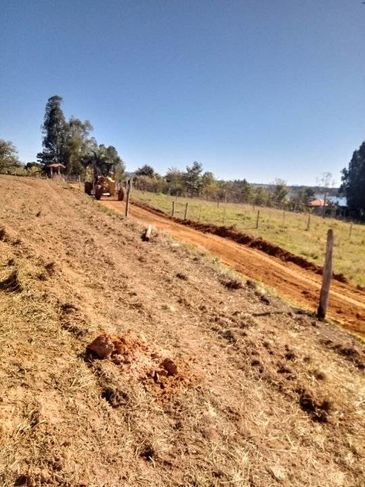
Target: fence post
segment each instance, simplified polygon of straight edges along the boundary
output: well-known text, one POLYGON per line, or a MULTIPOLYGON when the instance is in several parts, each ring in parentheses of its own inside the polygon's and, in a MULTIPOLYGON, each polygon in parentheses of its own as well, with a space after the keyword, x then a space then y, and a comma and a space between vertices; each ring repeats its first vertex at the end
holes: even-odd
POLYGON ((127 191, 126 198, 125 213, 125 217, 127 218, 129 213, 130 195, 132 187, 132 178, 129 178, 127 181, 127 191))
POLYGON ((325 262, 323 270, 322 285, 321 289, 320 294, 319 304, 317 312, 317 316, 320 320, 325 318, 328 306, 330 285, 332 276, 332 265, 333 245, 334 241, 333 230, 329 228, 327 235, 327 240, 325 262))
POLYGON ((171 216, 174 217, 175 213, 175 201, 172 201, 172 209, 171 216))
POLYGON ((256 225, 256 229, 260 228, 259 227, 260 211, 259 209, 257 213, 256 225))
POLYGON ((188 208, 188 202, 186 202, 184 216, 184 220, 188 219, 187 218, 188 208))

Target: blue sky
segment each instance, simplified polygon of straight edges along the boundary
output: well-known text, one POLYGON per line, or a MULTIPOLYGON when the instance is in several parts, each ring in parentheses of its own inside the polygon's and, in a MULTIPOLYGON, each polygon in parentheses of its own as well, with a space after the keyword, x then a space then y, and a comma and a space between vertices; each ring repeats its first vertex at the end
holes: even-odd
POLYGON ((183 168, 196 159, 220 178, 245 178, 252 182, 270 182, 279 177, 293 184, 314 184, 322 172, 329 171, 340 181, 340 171, 349 161, 353 152, 365 138, 365 7, 360 0, 130 0, 0 0, 0 137, 14 141, 22 161, 32 161, 41 147, 41 126, 47 97, 57 94, 63 97, 65 115, 91 120, 98 143, 115 145, 130 171, 147 162, 163 173, 170 167, 183 168))

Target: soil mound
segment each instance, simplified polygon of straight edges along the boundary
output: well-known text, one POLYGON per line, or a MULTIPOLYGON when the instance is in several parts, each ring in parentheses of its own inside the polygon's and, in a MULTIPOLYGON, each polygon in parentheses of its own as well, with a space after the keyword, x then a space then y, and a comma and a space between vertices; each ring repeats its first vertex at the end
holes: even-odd
POLYGON ((165 351, 149 346, 146 340, 129 331, 118 337, 103 333, 97 336, 86 348, 86 360, 91 361, 97 359, 109 359, 116 365, 120 367, 120 371, 124 374, 133 375, 135 379, 140 381, 155 392, 159 396, 166 396, 181 391, 182 387, 190 385, 198 380, 198 377, 193 375, 189 370, 187 363, 181 360, 171 359, 165 351))

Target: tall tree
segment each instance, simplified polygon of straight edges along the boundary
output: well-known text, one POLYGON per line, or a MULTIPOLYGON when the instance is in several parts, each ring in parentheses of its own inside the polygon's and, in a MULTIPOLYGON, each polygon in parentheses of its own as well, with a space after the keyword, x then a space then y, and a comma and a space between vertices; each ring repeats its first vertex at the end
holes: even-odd
POLYGON ((343 169, 342 174, 342 183, 341 190, 346 196, 348 205, 350 209, 359 211, 361 213, 365 212, 365 142, 363 142, 358 150, 354 151, 353 155, 348 167, 343 169))
POLYGON ((92 138, 89 137, 90 133, 93 129, 92 124, 88 121, 83 122, 76 118, 72 117, 66 125, 65 140, 65 144, 63 150, 64 157, 63 158, 63 162, 66 167, 66 173, 78 175, 82 174, 84 170, 82 163, 83 158, 93 149, 97 147, 96 141, 92 138))
POLYGON ((201 163, 196 161, 190 166, 186 167, 185 179, 185 183, 187 191, 191 196, 197 196, 201 193, 202 185, 202 174, 203 168, 201 163))
POLYGON ((48 99, 45 112, 44 121, 42 128, 43 136, 43 151, 37 155, 38 160, 44 165, 46 166, 52 162, 56 161, 64 164, 67 134, 67 124, 63 112, 61 108, 62 98, 58 96, 53 96, 48 99))
POLYGON ((6 172, 10 170, 15 167, 19 166, 19 162, 17 154, 17 150, 12 142, 0 139, 0 172, 6 172))

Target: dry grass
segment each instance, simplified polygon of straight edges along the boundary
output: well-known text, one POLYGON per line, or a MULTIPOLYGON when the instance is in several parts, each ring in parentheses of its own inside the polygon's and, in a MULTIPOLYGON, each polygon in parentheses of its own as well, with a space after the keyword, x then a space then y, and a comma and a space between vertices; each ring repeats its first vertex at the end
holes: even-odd
POLYGON ((5 286, 0 291, 0 378, 6 392, 0 399, 0 483, 6 487, 17 485, 77 487, 156 486, 204 487, 229 486, 360 486, 364 484, 364 396, 362 370, 365 355, 360 343, 345 333, 292 309, 277 299, 263 293, 251 282, 226 288, 233 277, 213 264, 210 257, 157 236, 150 242, 141 242, 142 229, 132 221, 128 222, 75 191, 41 181, 0 178, 0 189, 3 204, 0 210, 0 282, 4 282, 15 270, 19 287, 5 286), (85 353, 87 345, 102 331, 117 336, 130 336, 132 330, 140 358, 117 364, 111 359, 90 361, 85 353), (139 364, 166 355, 176 362, 182 380, 177 387, 163 387, 139 364))
POLYGON ((218 207, 216 203, 203 200, 187 198, 177 198, 162 194, 158 194, 133 190, 133 198, 159 209, 170 215, 172 207, 172 201, 175 201, 175 217, 184 218, 185 204, 189 203, 188 219, 219 225, 234 226, 239 230, 255 237, 260 237, 289 251, 319 265, 323 264, 327 230, 332 227, 335 237, 334 264, 334 272, 345 275, 354 284, 365 287, 365 225, 353 224, 350 238, 350 223, 330 218, 325 219, 311 214, 310 230, 306 231, 308 220, 308 214, 292 213, 270 208, 260 208, 249 205, 222 203, 218 207), (257 210, 260 210, 259 229, 256 229, 257 210))

